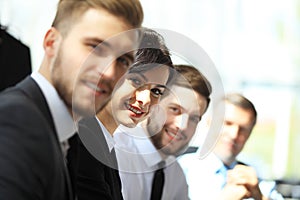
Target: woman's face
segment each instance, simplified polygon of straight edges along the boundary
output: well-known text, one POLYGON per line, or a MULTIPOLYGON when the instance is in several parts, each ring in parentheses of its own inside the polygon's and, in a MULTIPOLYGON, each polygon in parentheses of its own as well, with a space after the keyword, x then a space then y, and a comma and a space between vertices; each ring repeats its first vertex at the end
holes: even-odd
POLYGON ((117 124, 121 124, 128 127, 134 127, 138 123, 144 120, 148 115, 150 111, 151 106, 158 103, 160 98, 163 93, 165 89, 169 74, 169 66, 159 66, 140 73, 127 73, 117 86, 112 96, 111 102, 111 106, 112 114, 116 120, 117 124))

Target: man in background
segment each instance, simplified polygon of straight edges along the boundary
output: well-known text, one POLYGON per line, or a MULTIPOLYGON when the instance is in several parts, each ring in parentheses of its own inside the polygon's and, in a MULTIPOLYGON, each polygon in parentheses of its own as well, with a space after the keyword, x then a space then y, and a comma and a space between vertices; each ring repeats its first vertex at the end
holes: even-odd
POLYGON ((179 161, 185 173, 189 187, 189 196, 192 200, 201 199, 220 199, 237 200, 249 198, 257 200, 275 199, 280 200, 284 198, 273 188, 275 183, 269 182, 261 181, 257 176, 254 168, 241 162, 236 159, 239 154, 248 140, 257 120, 257 112, 252 102, 240 94, 233 93, 225 96, 225 98, 219 103, 225 103, 225 115, 223 128, 219 139, 211 154, 202 160, 197 157, 199 152, 183 155, 179 160, 179 161))

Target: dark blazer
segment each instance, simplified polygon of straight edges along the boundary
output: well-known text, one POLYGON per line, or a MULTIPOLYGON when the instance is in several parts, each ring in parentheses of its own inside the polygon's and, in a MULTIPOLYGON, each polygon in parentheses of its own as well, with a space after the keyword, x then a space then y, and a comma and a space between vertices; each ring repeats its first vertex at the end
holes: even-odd
POLYGON ((36 82, 32 78, 28 77, 15 86, 0 93, 0 187, 0 199, 19 200, 69 200, 73 199, 68 175, 55 129, 52 117, 44 97, 36 82))
MULTIPOLYGON (((97 119, 94 117, 90 118, 86 118, 80 121, 78 130, 80 138, 76 148, 78 152, 77 156, 71 156, 76 154, 68 154, 68 165, 78 165, 76 166, 69 166, 76 175, 71 175, 76 181, 76 187, 75 185, 78 200, 122 200, 121 183, 118 170, 117 169, 117 163, 115 154, 110 152, 101 128, 98 123, 97 119)), ((70 151, 75 147, 71 145, 70 151)))

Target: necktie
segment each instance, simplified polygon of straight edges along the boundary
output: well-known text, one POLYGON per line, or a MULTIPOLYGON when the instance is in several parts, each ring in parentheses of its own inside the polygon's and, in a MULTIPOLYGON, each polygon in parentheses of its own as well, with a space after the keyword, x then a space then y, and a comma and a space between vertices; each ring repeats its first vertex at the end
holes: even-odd
POLYGON ((76 190, 76 184, 75 184, 77 180, 77 174, 79 158, 79 152, 78 154, 79 149, 79 145, 80 141, 78 134, 77 133, 72 136, 72 137, 68 139, 68 143, 69 147, 67 150, 67 156, 66 154, 68 173, 69 173, 69 177, 71 184, 74 197, 75 196, 76 190))
POLYGON ((165 178, 164 177, 164 170, 163 166, 165 165, 164 161, 163 161, 159 163, 159 167, 155 172, 153 179, 152 185, 151 196, 150 200, 160 200, 162 196, 164 183, 165 178))
POLYGON ((118 169, 118 165, 115 150, 115 148, 113 148, 110 153, 111 159, 111 164, 110 162, 109 166, 111 169, 112 173, 110 178, 114 179, 113 180, 113 184, 114 190, 111 191, 114 192, 114 194, 112 194, 113 199, 123 199, 122 192, 122 185, 118 169))
POLYGON ((110 159, 109 163, 108 163, 111 168, 118 170, 118 166, 115 150, 115 148, 113 148, 110 153, 110 159))

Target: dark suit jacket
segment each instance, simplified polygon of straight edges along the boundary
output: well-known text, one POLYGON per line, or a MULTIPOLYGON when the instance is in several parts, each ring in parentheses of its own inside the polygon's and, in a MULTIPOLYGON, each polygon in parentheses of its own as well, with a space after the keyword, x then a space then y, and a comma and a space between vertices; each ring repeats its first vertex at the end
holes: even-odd
MULTIPOLYGON (((115 154, 109 152, 109 149, 102 131, 95 117, 90 118, 85 118, 79 122, 79 132, 80 140, 77 147, 78 154, 75 157, 74 154, 68 154, 68 165, 72 165, 74 166, 69 166, 75 174, 71 175, 76 182, 76 187, 75 185, 78 200, 122 200, 121 183, 117 167, 117 163, 115 154)), ((70 152, 75 148, 71 144, 70 152)))
POLYGON ((64 200, 73 199, 67 172, 63 158, 61 149, 54 126, 53 120, 45 99, 35 81, 28 77, 17 85, 16 87, 10 88, 0 93, 0 187, 0 199, 15 200, 64 200))

